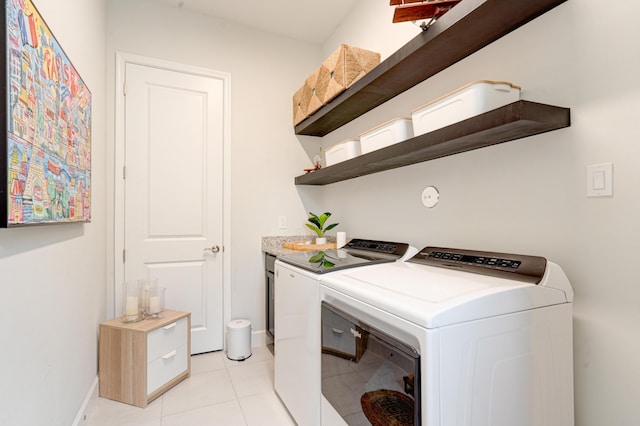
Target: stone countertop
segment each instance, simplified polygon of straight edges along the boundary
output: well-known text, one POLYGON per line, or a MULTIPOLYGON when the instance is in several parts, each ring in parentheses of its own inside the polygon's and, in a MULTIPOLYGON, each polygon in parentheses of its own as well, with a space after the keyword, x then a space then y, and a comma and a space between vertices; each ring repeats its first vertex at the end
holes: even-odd
MULTIPOLYGON (((292 253, 301 253, 299 251, 288 249, 283 247, 283 242, 298 242, 315 241, 315 235, 302 235, 300 236, 272 236, 262 237, 262 251, 276 256, 292 253)), ((335 236, 333 237, 327 236, 327 242, 335 242, 335 236)))

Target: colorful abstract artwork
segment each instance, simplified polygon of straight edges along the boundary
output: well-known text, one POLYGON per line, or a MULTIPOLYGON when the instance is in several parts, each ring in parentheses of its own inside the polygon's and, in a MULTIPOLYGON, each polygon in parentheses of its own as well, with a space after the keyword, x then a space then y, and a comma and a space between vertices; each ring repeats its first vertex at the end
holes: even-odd
POLYGON ((0 178, 6 183, 0 197, 0 227, 41 224, 91 221, 91 94, 31 0, 4 0, 4 18, 6 31, 2 35, 6 49, 2 65, 6 72, 6 81, 2 87, 6 105, 6 111, 0 134, 0 178))

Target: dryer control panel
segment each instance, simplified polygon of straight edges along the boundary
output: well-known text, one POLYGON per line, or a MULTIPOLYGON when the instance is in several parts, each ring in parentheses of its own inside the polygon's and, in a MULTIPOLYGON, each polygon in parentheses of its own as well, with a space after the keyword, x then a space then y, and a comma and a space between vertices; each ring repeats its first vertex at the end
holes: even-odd
POLYGON ((426 247, 407 262, 418 263, 433 266, 504 278, 537 284, 541 281, 545 272, 547 262, 545 258, 537 256, 478 251, 460 249, 436 247, 426 247))

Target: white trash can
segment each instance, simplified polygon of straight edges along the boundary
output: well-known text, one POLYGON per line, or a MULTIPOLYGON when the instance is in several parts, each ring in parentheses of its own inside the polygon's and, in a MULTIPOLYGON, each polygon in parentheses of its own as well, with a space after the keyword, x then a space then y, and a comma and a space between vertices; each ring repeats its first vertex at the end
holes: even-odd
POLYGON ((243 319, 231 320, 227 325, 227 357, 232 360, 242 361, 248 358, 252 355, 251 350, 251 324, 249 320, 243 319))

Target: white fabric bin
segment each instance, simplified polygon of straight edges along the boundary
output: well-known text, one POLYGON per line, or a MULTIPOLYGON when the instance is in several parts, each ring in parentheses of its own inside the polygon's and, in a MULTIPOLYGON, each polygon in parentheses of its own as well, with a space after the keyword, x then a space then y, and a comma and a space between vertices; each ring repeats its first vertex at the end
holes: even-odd
POLYGON ((343 161, 357 157, 361 154, 361 147, 359 139, 349 139, 340 142, 332 146, 325 151, 325 162, 326 166, 333 165, 343 161))
POLYGON ((252 355, 251 348, 251 324, 249 320, 243 319, 231 320, 227 325, 228 332, 227 333, 227 357, 232 360, 242 361, 252 355))
POLYGON ((412 122, 411 118, 396 118, 380 125, 360 135, 360 142, 362 155, 403 141, 413 137, 412 122))
POLYGON ((521 88, 509 82, 482 80, 470 83, 413 110, 411 114, 414 135, 418 136, 489 111, 519 100, 521 88))

